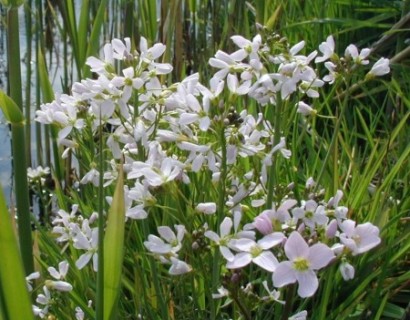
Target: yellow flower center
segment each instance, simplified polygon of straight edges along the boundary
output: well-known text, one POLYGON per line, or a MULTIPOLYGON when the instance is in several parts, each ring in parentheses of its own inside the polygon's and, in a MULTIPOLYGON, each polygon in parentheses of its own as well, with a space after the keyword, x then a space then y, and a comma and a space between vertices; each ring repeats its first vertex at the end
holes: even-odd
POLYGON ((300 257, 298 258, 297 258, 293 261, 294 265, 294 269, 298 271, 305 271, 309 269, 310 265, 309 261, 307 259, 300 257))

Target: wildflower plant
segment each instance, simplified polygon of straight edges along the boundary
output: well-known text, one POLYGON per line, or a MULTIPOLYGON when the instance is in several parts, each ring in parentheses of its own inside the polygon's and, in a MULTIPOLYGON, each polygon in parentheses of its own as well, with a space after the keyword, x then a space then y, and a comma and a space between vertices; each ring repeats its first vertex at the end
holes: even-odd
MULTIPOLYGON (((308 124, 320 117, 333 122, 336 137, 345 110, 344 104, 337 117, 321 115, 321 107, 331 99, 342 100, 353 81, 368 81, 389 72, 389 60, 382 58, 371 66, 369 49, 359 50, 354 44, 347 47, 343 56, 338 56, 332 35, 319 46, 319 50, 304 55, 305 41, 292 45, 284 38, 261 31, 251 41, 239 35, 231 37, 238 50, 230 53, 219 50, 208 62, 214 73, 208 83, 202 83, 200 75, 194 72, 175 84, 169 82, 172 65, 159 61, 166 48, 163 44, 148 45, 147 39, 141 37, 138 50, 134 50, 130 39, 115 39, 104 46, 102 58, 90 57, 86 62, 95 76, 73 84, 70 95, 62 94, 54 102, 42 105, 35 115, 38 122, 58 127, 58 143, 64 148, 63 157, 74 156, 75 180, 65 186, 72 206, 71 214, 60 208, 51 221, 58 246, 72 255, 71 268, 77 268, 78 278, 96 282, 101 251, 98 238, 105 232, 95 225, 99 198, 94 190, 101 189, 105 201, 97 219, 104 219, 108 207, 113 201, 113 188, 123 166, 124 173, 125 232, 123 278, 124 305, 133 303, 140 316, 168 318, 168 313, 178 313, 191 303, 200 316, 215 319, 220 312, 251 319, 253 314, 271 305, 293 319, 306 319, 304 298, 312 298, 323 285, 321 280, 327 270, 340 270, 340 278, 354 281, 356 257, 380 245, 379 229, 369 222, 356 221, 347 207, 341 205, 343 193, 338 186, 321 186, 322 172, 307 181, 297 175, 295 147, 299 125, 303 126, 305 135, 314 135, 308 124)), ((68 265, 64 261, 59 270, 51 269, 52 283, 62 282, 61 291, 81 292, 84 284, 63 282, 68 265)), ((34 312, 43 318, 59 305, 51 304, 52 293, 47 285, 39 296, 34 312)), ((94 314, 87 302, 98 300, 94 285, 90 285, 85 295, 76 299, 82 302, 76 316, 81 319, 94 314)))

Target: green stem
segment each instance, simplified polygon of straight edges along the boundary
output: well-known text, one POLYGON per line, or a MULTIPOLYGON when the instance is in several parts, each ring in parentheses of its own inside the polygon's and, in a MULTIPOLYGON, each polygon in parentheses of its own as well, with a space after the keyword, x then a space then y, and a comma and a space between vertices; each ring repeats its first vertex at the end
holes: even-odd
MULTIPOLYGON (((221 171, 218 188, 218 201, 216 227, 219 233, 220 225, 224 217, 225 199, 226 184, 227 170, 227 154, 225 134, 225 128, 222 123, 222 128, 220 133, 221 155, 222 156, 221 163, 221 171)), ((215 251, 212 262, 212 284, 211 289, 214 293, 217 289, 220 275, 220 267, 219 265, 220 255, 219 251, 215 251)), ((211 299, 211 319, 216 319, 217 313, 215 299, 211 299)))
MULTIPOLYGON (((32 10, 32 0, 29 0, 25 9, 26 25, 26 51, 26 76, 25 115, 26 122, 25 127, 26 142, 31 142, 31 104, 31 78, 32 70, 31 66, 32 48, 32 18, 31 14, 32 10)), ((26 148, 27 164, 31 167, 31 143, 27 143, 26 148)))
POLYGON ((104 161, 103 150, 103 138, 102 125, 100 121, 99 132, 99 152, 100 152, 98 169, 100 174, 99 175, 98 203, 98 262, 97 285, 97 291, 96 314, 96 319, 104 319, 104 253, 104 229, 105 225, 104 212, 104 203, 103 170, 104 161))
POLYGON ((24 144, 25 144, 25 139, 24 124, 12 124, 12 144, 13 164, 14 174, 15 192, 17 208, 18 224, 18 232, 20 244, 20 249, 26 274, 26 275, 31 274, 34 270, 32 243, 31 218, 27 177, 27 169, 24 144))
POLYGON ((286 296, 286 302, 282 315, 282 320, 287 320, 291 312, 292 312, 293 302, 295 294, 296 288, 295 284, 291 284, 288 288, 286 296))
POLYGON ((335 286, 334 282, 335 274, 335 266, 332 266, 327 272, 325 277, 324 277, 323 281, 325 285, 320 301, 319 312, 318 320, 322 320, 326 319, 326 313, 328 309, 328 305, 330 298, 332 294, 332 290, 335 286))
MULTIPOLYGON (((12 147, 14 174, 15 188, 17 209, 18 221, 19 226, 18 231, 20 243, 20 249, 26 274, 31 274, 34 270, 31 231, 31 224, 29 198, 27 178, 27 160, 26 156, 24 124, 20 123, 18 124, 12 124, 12 147)), ((8 35, 7 39, 8 53, 8 69, 10 96, 22 111, 22 96, 20 58, 19 31, 18 8, 13 6, 7 11, 8 35)))
MULTIPOLYGON (((274 190, 274 186, 277 181, 276 176, 276 161, 278 152, 275 152, 272 156, 272 164, 269 169, 267 185, 267 194, 266 209, 271 209, 272 207, 273 198, 274 190)), ((274 124, 274 138, 272 148, 277 145, 280 141, 281 131, 281 119, 283 104, 282 98, 278 94, 275 113, 274 124)))
POLYGON ((317 184, 315 190, 316 193, 318 187, 320 186, 320 182, 322 178, 331 154, 335 153, 334 152, 334 149, 336 145, 336 142, 340 127, 342 120, 346 110, 348 104, 346 102, 347 97, 346 95, 344 103, 343 103, 341 111, 337 119, 334 130, 332 138, 330 144, 329 149, 322 164, 321 169, 317 178, 317 184))

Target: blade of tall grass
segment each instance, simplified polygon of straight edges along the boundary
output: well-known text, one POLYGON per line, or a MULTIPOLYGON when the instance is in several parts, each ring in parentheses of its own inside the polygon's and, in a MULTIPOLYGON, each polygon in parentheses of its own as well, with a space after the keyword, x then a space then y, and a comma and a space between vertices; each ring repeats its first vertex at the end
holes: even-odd
POLYGON ((2 257, 2 262, 0 265, 0 292, 3 301, 2 308, 4 308, 1 313, 4 315, 6 319, 34 319, 31 303, 24 278, 24 268, 19 251, 12 224, 10 215, 7 208, 1 186, 0 187, 0 250, 2 257))
POLYGON ((120 292, 121 284, 124 247, 125 214, 124 197, 124 181, 122 164, 120 165, 119 174, 110 210, 109 211, 107 219, 107 225, 105 233, 104 246, 104 319, 118 319, 117 304, 120 292))
MULTIPOLYGON (((93 55, 97 55, 99 52, 99 48, 100 44, 99 43, 102 27, 104 20, 105 12, 108 0, 102 0, 99 5, 97 13, 94 19, 86 53, 86 58, 93 55)), ((82 71, 84 77, 90 77, 91 73, 89 67, 84 64, 82 71)))
MULTIPOLYGON (((39 81, 41 88, 43 98, 43 102, 48 103, 46 102, 51 102, 55 99, 53 89, 49 79, 45 61, 45 59, 40 48, 38 49, 37 56, 39 81)), ((64 176, 62 169, 62 161, 59 155, 59 150, 57 142, 57 128, 53 126, 50 127, 52 141, 53 157, 53 164, 55 169, 54 172, 57 180, 61 182, 64 176)))

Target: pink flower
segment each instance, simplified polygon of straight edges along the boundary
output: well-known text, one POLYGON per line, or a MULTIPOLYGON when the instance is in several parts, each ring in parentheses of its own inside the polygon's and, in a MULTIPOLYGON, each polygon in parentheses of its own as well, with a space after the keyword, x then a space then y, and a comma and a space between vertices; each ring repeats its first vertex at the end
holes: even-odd
POLYGON ((315 271, 326 266, 335 256, 331 249, 324 244, 318 243, 310 247, 299 233, 294 230, 289 237, 284 247, 286 256, 289 258, 289 261, 280 262, 272 276, 274 286, 278 287, 282 287, 288 284, 299 282, 298 293, 300 297, 304 298, 312 296, 316 291, 318 287, 318 280, 315 271))

